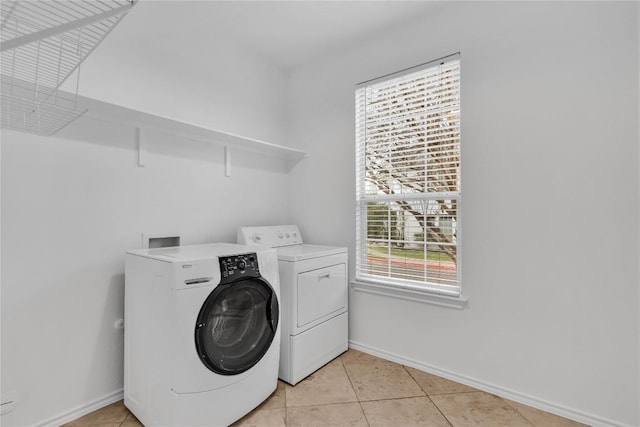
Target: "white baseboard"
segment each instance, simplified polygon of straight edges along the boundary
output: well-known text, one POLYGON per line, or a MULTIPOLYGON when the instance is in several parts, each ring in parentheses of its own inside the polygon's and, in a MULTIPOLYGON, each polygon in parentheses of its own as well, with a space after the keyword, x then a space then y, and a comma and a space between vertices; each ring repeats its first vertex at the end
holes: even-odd
POLYGON ((422 362, 411 359, 351 340, 349 340, 349 347, 354 349, 436 375, 516 402, 524 404, 550 413, 595 427, 632 427, 634 426, 628 425, 552 403, 492 384, 464 376, 426 364, 422 362))
POLYGON ((61 425, 74 420, 122 399, 124 395, 123 388, 114 392, 92 401, 84 405, 82 405, 71 410, 40 423, 38 425, 42 427, 57 427, 61 425))

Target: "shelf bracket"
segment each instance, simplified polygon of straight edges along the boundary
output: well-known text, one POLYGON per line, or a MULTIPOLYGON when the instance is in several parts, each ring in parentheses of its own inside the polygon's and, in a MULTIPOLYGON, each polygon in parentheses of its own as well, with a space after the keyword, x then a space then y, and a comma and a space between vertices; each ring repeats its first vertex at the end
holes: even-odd
POLYGON ((231 177, 231 154, 229 146, 225 146, 224 149, 224 153, 225 173, 225 177, 231 177))
POLYGON ((146 152, 143 140, 141 128, 137 127, 136 126, 135 132, 135 136, 138 154, 138 165, 139 167, 143 167, 145 166, 145 162, 146 152))

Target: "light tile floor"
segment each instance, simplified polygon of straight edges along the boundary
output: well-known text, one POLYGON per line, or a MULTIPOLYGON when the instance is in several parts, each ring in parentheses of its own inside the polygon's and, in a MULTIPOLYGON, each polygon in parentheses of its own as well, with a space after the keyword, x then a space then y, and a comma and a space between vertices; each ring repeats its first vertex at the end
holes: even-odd
MULTIPOLYGON (((349 350, 295 386, 279 382, 277 390, 256 409, 234 424, 233 427, 273 426, 326 427, 336 426, 391 427, 416 426, 443 427, 504 427, 571 427, 584 425, 408 367, 354 350, 349 350)), ((66 424, 62 427, 138 427, 142 425, 120 401, 66 424)))

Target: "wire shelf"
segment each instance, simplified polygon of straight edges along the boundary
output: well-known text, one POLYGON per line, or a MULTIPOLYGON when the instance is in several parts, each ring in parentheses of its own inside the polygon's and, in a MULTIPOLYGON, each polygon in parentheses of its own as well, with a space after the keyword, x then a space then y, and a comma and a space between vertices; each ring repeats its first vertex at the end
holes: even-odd
POLYGON ((77 95, 57 90, 51 92, 46 95, 39 94, 25 82, 17 82, 3 76, 2 83, 2 91, 0 112, 2 128, 22 131, 49 136, 54 134, 85 113, 86 109, 76 107, 77 95))
POLYGON ((84 111, 74 109, 75 101, 59 93, 59 88, 134 5, 134 0, 14 1, 9 0, 0 2, 0 28, 2 95, 2 127, 40 134, 49 135, 56 132, 81 115, 84 111))

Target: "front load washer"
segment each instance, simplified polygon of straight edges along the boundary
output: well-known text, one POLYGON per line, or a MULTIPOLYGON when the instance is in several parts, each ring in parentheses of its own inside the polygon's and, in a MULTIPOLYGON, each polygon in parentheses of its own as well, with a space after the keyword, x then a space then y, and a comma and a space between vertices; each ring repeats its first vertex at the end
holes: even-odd
POLYGON ((285 226, 243 227, 238 230, 238 242, 241 243, 273 247, 277 249, 281 283, 282 332, 279 377, 290 384, 294 385, 348 349, 348 322, 347 249, 343 247, 325 246, 304 244, 297 225, 285 226))
POLYGON ((124 403, 145 426, 227 426, 254 409, 276 389, 280 348, 280 331, 279 322, 280 288, 276 250, 232 244, 208 244, 200 245, 128 251, 126 256, 125 285, 125 352, 124 403))

